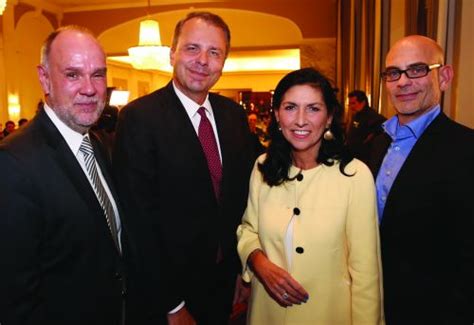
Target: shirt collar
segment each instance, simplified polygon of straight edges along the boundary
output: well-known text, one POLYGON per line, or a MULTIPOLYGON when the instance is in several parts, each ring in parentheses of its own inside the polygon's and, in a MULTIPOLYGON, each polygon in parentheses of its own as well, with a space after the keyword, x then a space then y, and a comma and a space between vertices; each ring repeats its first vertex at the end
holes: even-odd
POLYGON ((439 114, 441 111, 439 103, 432 109, 427 112, 414 120, 402 126, 399 122, 397 114, 382 124, 382 126, 387 134, 394 140, 410 136, 414 136, 417 140, 421 136, 426 129, 431 123, 439 114))
POLYGON ((213 113, 211 105, 209 99, 209 95, 207 95, 205 100, 203 104, 201 105, 198 104, 187 96, 181 91, 179 89, 175 84, 174 80, 172 83, 175 92, 180 100, 186 111, 188 115, 192 118, 196 115, 198 110, 201 106, 205 108, 208 115, 208 116, 212 117, 213 113))
POLYGON ((56 114, 52 108, 50 108, 45 102, 44 108, 45 112, 52 122, 56 127, 59 131, 74 154, 74 155, 78 155, 79 149, 84 137, 89 134, 87 133, 83 135, 73 130, 58 118, 56 114))

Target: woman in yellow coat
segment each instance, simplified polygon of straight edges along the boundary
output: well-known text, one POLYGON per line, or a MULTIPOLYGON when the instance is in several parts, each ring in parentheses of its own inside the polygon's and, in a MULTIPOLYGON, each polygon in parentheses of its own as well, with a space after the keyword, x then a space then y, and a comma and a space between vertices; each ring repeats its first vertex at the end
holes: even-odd
POLYGON ((249 324, 261 325, 296 324, 318 325, 383 324, 381 274, 374 183, 368 168, 361 162, 351 157, 343 147, 342 130, 337 120, 339 107, 331 85, 325 77, 311 67, 289 73, 280 82, 275 91, 273 101, 274 115, 270 130, 271 142, 266 155, 262 155, 256 162, 251 178, 248 205, 241 224, 237 230, 239 255, 244 266, 243 279, 252 284, 248 318, 249 324))

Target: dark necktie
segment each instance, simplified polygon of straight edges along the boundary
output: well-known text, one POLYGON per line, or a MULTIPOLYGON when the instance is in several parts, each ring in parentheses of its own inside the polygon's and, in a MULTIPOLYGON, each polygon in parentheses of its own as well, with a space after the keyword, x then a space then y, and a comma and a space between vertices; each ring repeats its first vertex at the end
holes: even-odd
POLYGON ((198 130, 198 136, 204 153, 206 157, 209 170, 216 198, 219 198, 220 190, 220 184, 222 176, 222 167, 219 155, 218 147, 211 123, 210 122, 206 115, 204 107, 199 107, 198 112, 201 118, 198 130))
POLYGON ((120 252, 120 247, 118 241, 118 232, 116 222, 116 218, 111 201, 110 200, 99 176, 96 165, 96 160, 94 154, 92 145, 88 136, 84 136, 83 140, 79 149, 83 154, 85 165, 88 173, 93 184, 94 190, 105 215, 108 226, 115 244, 120 252))

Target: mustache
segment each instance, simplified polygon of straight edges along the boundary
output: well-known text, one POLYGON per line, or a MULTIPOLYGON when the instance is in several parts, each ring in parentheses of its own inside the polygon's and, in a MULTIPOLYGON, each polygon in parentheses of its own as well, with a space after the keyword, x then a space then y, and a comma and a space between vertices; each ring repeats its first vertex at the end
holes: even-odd
POLYGON ((75 99, 74 104, 78 105, 82 105, 99 104, 105 104, 105 99, 101 99, 96 97, 88 97, 84 98, 75 99))

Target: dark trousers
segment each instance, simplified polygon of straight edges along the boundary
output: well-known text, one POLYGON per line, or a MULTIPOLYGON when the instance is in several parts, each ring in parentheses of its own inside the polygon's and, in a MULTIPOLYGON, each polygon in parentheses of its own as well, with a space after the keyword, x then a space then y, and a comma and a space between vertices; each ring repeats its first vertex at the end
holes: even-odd
MULTIPOLYGON (((207 281, 201 282, 198 287, 202 288, 189 293, 189 301, 186 301, 186 307, 193 316, 199 325, 219 325, 228 324, 229 318, 232 308, 232 303, 234 292, 236 278, 237 274, 234 267, 224 262, 216 265, 213 272, 213 276, 207 281)), ((194 279, 196 282, 200 279, 194 279)))

